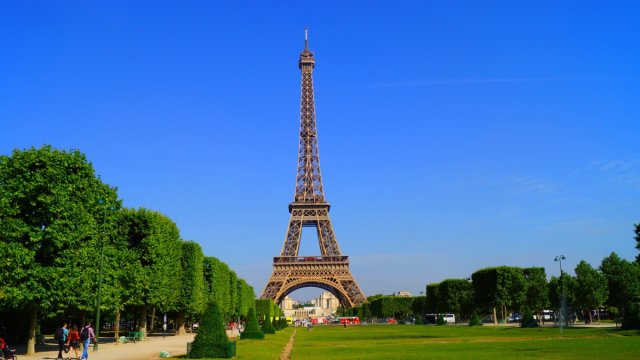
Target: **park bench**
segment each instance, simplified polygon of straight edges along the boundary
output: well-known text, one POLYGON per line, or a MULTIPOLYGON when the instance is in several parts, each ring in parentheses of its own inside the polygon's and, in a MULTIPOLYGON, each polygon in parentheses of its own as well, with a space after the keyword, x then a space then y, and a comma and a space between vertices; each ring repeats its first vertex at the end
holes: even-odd
POLYGON ((128 336, 122 336, 119 341, 122 343, 132 342, 135 343, 143 339, 143 332, 137 331, 130 331, 129 333, 128 331, 128 336))

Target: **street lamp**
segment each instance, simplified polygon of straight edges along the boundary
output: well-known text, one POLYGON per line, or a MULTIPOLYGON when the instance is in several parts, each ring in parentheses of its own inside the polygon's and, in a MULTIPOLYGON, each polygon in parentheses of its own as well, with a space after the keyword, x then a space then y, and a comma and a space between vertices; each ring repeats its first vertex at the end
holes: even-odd
POLYGON ((554 261, 559 262, 560 271, 561 293, 560 316, 560 330, 562 334, 563 324, 564 320, 565 322, 566 312, 566 297, 563 280, 562 261, 567 259, 564 255, 559 255, 555 257, 554 261))
POLYGON ((103 272, 104 255, 105 239, 106 235, 105 228, 107 208, 106 204, 104 199, 100 199, 98 203, 104 206, 101 243, 100 258, 99 274, 98 279, 98 294, 97 298, 96 321, 95 319, 96 328, 95 335, 96 341, 93 348, 94 352, 99 350, 99 342, 98 342, 100 331, 100 322, 101 300, 101 295, 103 272))

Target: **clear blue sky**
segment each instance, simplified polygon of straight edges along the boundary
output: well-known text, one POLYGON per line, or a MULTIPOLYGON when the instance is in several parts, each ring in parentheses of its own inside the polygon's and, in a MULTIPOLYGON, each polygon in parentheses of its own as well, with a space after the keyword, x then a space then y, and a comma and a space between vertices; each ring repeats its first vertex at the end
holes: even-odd
MULTIPOLYGON (((271 272, 271 257, 280 253, 289 217, 286 205, 293 200, 299 120, 300 75, 297 65, 305 25, 310 30, 310 46, 317 60, 314 76, 321 161, 326 197, 332 203, 331 216, 340 247, 352 260, 352 271, 367 295, 405 290, 418 294, 428 282, 467 277, 478 268, 500 265, 544 266, 550 276, 559 274, 554 255, 565 254, 567 270, 583 259, 595 266, 612 251, 629 260, 636 255, 632 224, 640 222, 640 32, 637 1, 594 1, 282 2, 147 1, 4 1, 0 8, 0 153, 47 143, 62 149, 76 148, 85 152, 104 181, 117 187, 126 207, 147 207, 168 215, 179 225, 183 238, 199 242, 207 255, 219 256, 260 292, 271 272)), ((315 237, 303 236, 302 253, 317 254, 315 237)))

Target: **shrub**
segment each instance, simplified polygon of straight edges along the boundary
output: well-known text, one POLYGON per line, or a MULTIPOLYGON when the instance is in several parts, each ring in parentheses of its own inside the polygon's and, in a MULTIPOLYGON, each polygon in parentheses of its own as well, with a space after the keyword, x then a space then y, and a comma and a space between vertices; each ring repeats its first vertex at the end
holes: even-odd
POLYGON ((539 326, 537 322, 533 317, 532 311, 527 308, 525 310, 522 318, 521 327, 526 328, 531 328, 539 326))
POLYGON ((424 322, 421 315, 417 315, 415 321, 414 325, 424 325, 424 322))
POLYGON ((284 329, 288 327, 288 324, 286 318, 282 317, 279 320, 279 325, 280 329, 284 329))
POLYGON ((474 313, 471 318, 469 322, 469 326, 482 326, 483 324, 481 319, 479 315, 475 313, 474 313))
POLYGON ((202 319, 198 332, 194 340, 189 357, 192 358, 226 358, 229 340, 226 334, 226 329, 224 325, 222 316, 216 303, 212 301, 207 308, 202 319))
POLYGON ((441 314, 439 314, 436 321, 436 325, 446 325, 446 322, 444 318, 441 314))
POLYGON ((279 330, 280 330, 280 328, 275 316, 274 316, 272 320, 272 325, 276 331, 279 330))
POLYGON ((270 315, 268 313, 262 325, 262 330, 264 333, 265 334, 275 334, 276 331, 270 319, 270 315))
POLYGON ((622 326, 623 329, 640 329, 640 302, 635 302, 629 304, 626 308, 623 319, 622 326))
POLYGON ((247 322, 244 331, 240 335, 240 339, 264 339, 264 334, 261 330, 257 320, 254 308, 250 308, 247 317, 247 322))

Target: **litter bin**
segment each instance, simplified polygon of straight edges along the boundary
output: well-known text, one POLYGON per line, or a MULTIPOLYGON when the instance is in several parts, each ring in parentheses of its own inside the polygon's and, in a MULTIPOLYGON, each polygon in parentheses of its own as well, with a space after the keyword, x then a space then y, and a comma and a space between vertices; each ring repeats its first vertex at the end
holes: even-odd
POLYGON ((227 343, 227 358, 232 358, 236 356, 236 343, 235 341, 231 341, 227 343))

